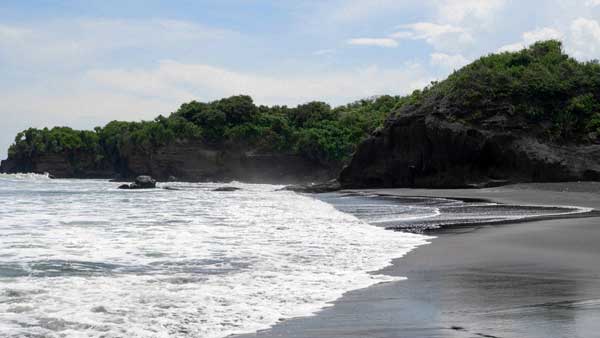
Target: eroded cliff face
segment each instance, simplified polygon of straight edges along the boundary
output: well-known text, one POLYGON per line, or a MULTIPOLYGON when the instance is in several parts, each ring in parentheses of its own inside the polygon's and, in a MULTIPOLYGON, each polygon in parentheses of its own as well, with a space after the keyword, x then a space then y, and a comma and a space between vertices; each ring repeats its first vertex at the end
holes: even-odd
POLYGON ((338 179, 344 188, 394 187, 456 188, 461 187, 477 187, 516 182, 590 180, 600 180, 600 144, 558 144, 538 138, 537 131, 512 111, 503 111, 501 107, 489 107, 498 110, 497 114, 484 120, 467 122, 454 119, 443 102, 433 102, 419 107, 406 107, 392 115, 383 128, 361 144, 347 167, 343 169, 338 179))
POLYGON ((150 175, 156 179, 165 181, 171 179, 187 181, 226 181, 235 180, 262 183, 301 183, 325 181, 336 176, 340 168, 332 166, 324 166, 296 155, 260 153, 249 150, 239 150, 210 146, 198 141, 178 140, 166 146, 160 147, 150 152, 131 150, 122 155, 112 163, 105 159, 99 161, 85 154, 72 154, 66 153, 43 155, 2 161, 0 171, 9 173, 24 172, 49 173, 58 178, 117 178, 128 179, 141 175, 150 175))
POLYGON ((131 177, 142 174, 147 174, 162 180, 167 180, 172 176, 180 180, 197 181, 219 181, 238 180, 248 182, 281 183, 287 183, 321 181, 337 176, 338 168, 323 166, 296 155, 265 153, 260 153, 250 150, 235 150, 208 146, 202 142, 186 141, 178 141, 149 154, 134 152, 124 158, 124 169, 121 174, 131 177))
POLYGON ((35 156, 15 158, 11 158, 1 161, 0 166, 0 172, 9 173, 29 172, 40 173, 49 173, 58 178, 109 178, 114 176, 114 170, 111 164, 104 160, 97 160, 92 154, 63 152, 65 153, 45 154, 35 156))

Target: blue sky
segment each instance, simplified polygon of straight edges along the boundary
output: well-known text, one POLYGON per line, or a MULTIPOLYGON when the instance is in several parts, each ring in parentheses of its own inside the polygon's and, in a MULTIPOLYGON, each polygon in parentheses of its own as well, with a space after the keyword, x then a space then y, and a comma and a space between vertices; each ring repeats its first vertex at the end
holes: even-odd
POLYGON ((236 94, 250 94, 258 104, 296 104, 312 100, 321 100, 337 105, 373 95, 404 94, 438 79, 482 55, 503 50, 515 50, 539 40, 554 38, 562 39, 567 51, 580 60, 600 58, 600 0, 549 0, 545 1, 487 0, 331 0, 267 1, 239 0, 199 1, 108 0, 98 1, 2 0, 0 10, 0 157, 5 158, 7 148, 17 132, 28 127, 67 125, 79 128, 91 128, 115 119, 128 120, 148 119, 176 110, 181 103, 192 99, 209 100, 236 94))

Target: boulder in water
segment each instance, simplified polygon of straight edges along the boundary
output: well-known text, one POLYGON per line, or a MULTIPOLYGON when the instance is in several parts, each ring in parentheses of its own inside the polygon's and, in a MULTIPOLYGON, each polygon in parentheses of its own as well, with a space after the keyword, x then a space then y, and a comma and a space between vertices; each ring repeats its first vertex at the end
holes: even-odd
POLYGON ((152 177, 145 175, 141 175, 136 178, 134 183, 128 184, 126 184, 119 186, 119 189, 151 189, 156 188, 156 179, 155 181, 152 177))

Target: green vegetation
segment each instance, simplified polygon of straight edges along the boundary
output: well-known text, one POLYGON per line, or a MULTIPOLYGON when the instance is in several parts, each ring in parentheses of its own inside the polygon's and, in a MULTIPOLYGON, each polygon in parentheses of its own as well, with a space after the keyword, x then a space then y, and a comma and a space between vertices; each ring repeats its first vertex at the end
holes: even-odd
POLYGON ((436 102, 448 102, 448 114, 454 119, 472 123, 476 123, 502 113, 527 128, 535 127, 530 130, 539 137, 544 137, 556 142, 583 142, 595 139, 600 131, 600 65, 597 61, 579 62, 564 53, 561 42, 551 40, 537 43, 519 52, 495 54, 483 57, 449 76, 447 80, 434 84, 423 91, 420 104, 434 97, 436 102))
POLYGON ((235 96, 208 103, 194 101, 184 104, 168 117, 160 116, 152 121, 132 122, 113 121, 102 127, 97 127, 92 131, 79 131, 64 127, 49 129, 30 129, 18 134, 9 151, 9 157, 30 157, 35 154, 58 153, 92 153, 98 160, 106 159, 115 164, 127 154, 136 151, 150 154, 158 148, 179 140, 196 140, 221 148, 297 154, 322 164, 338 164, 348 159, 357 144, 382 124, 388 113, 406 101, 403 97, 384 96, 360 101, 333 109, 324 102, 311 102, 292 108, 285 106, 256 106, 250 96, 235 96))
POLYGON ((600 134, 600 64, 596 62, 578 62, 562 52, 562 44, 556 40, 537 43, 520 52, 495 54, 484 57, 455 72, 442 82, 434 82, 423 90, 404 97, 384 96, 362 100, 343 106, 333 108, 324 102, 311 102, 292 108, 285 106, 257 106, 249 96, 236 96, 206 103, 194 101, 185 104, 167 117, 159 116, 154 121, 132 122, 113 121, 92 131, 79 131, 64 127, 49 129, 29 129, 18 134, 9 151, 9 157, 30 157, 36 154, 68 152, 72 154, 83 153, 93 154, 97 160, 108 160, 113 164, 134 151, 150 154, 158 148, 183 140, 196 140, 219 148, 297 154, 322 164, 340 164, 347 160, 359 143, 383 124, 389 113, 421 108, 430 109, 443 105, 443 111, 450 120, 476 124, 500 114, 537 136, 556 142, 594 142, 600 134))
POLYGON ((41 129, 30 128, 16 135, 15 142, 9 149, 9 156, 12 157, 20 154, 28 156, 41 153, 59 153, 68 150, 73 150, 87 152, 95 152, 99 151, 99 135, 93 131, 79 131, 66 127, 57 127, 50 129, 47 128, 41 129))

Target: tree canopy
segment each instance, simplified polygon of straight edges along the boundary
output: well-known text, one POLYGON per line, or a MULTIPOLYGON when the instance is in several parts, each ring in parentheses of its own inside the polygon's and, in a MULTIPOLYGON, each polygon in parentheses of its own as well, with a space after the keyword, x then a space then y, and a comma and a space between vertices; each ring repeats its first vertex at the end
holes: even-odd
POLYGON ((134 151, 150 153, 177 140, 198 140, 217 147, 246 149, 252 149, 267 152, 282 152, 301 155, 324 164, 340 163, 350 156, 358 142, 366 137, 376 128, 381 126, 387 114, 396 106, 405 101, 402 97, 384 96, 361 100, 351 104, 333 109, 327 103, 314 101, 291 108, 284 106, 256 106, 250 96, 240 95, 209 102, 192 101, 182 104, 180 108, 167 117, 159 116, 151 121, 131 122, 113 121, 102 127, 97 127, 92 131, 79 131, 66 127, 59 127, 51 129, 29 129, 18 134, 10 150, 10 156, 30 156, 37 154, 66 152, 92 152, 114 161, 124 154, 134 151))
POLYGON ((579 62, 565 54, 560 41, 551 40, 536 43, 526 49, 516 52, 507 52, 485 56, 450 75, 446 80, 431 86, 425 90, 419 103, 425 102, 429 98, 435 97, 438 102, 443 100, 449 103, 448 113, 454 118, 473 123, 477 123, 498 114, 506 114, 528 125, 536 136, 546 138, 556 142, 582 142, 596 138, 600 131, 600 65, 597 61, 579 62))

